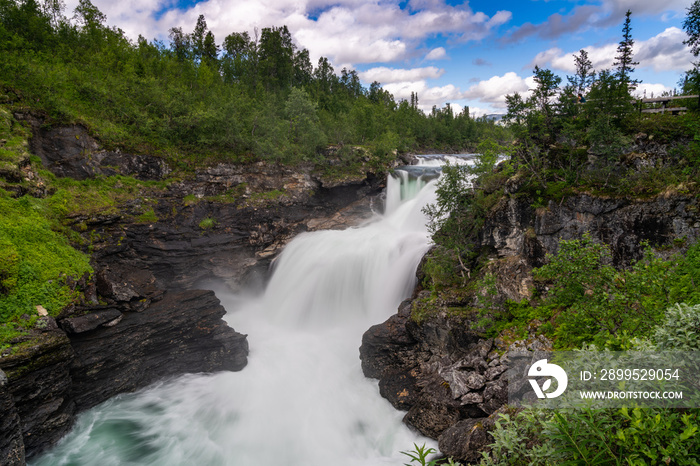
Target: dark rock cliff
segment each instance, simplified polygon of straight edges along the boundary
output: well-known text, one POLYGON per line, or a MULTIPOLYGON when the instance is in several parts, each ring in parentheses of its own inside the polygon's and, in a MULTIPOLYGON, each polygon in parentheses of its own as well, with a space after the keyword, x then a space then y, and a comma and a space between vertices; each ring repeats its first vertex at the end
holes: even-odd
POLYGON ((359 180, 352 184, 327 189, 309 174, 309 166, 295 171, 285 167, 258 164, 244 167, 222 164, 198 172, 194 179, 174 183, 148 199, 158 220, 149 222, 134 220, 145 201, 137 199, 117 213, 108 216, 92 215, 77 215, 71 221, 87 224, 92 232, 93 257, 100 263, 136 270, 147 269, 153 273, 159 286, 167 288, 190 288, 203 280, 216 279, 225 281, 233 288, 243 285, 266 271, 270 262, 288 241, 300 232, 321 229, 346 228, 372 215, 372 201, 381 191, 382 183, 376 177, 359 180), (203 219, 211 219, 211 225, 202 227, 203 219), (233 198, 228 195, 231 191, 237 192, 233 198))
POLYGON ((25 460, 25 451, 22 438, 22 433, 19 416, 11 393, 8 388, 8 380, 6 374, 0 369, 0 413, 3 413, 0 417, 0 459, 3 465, 12 466, 23 465, 25 460))
MULTIPOLYGON (((0 358, 0 369, 8 376, 0 390, 0 408, 9 416, 7 425, 0 429, 0 452, 2 463, 18 456, 17 452, 31 456, 56 442, 71 429, 76 414, 98 404, 119 393, 136 390, 160 379, 186 373, 241 369, 246 365, 248 350, 247 337, 236 332, 221 319, 225 311, 212 291, 202 290, 152 292, 147 295, 134 292, 139 286, 129 287, 132 292, 120 295, 127 300, 109 298, 110 304, 69 309, 56 320, 45 316, 46 324, 13 352, 0 358), (19 438, 13 420, 13 409, 20 428, 19 438)), ((110 282, 109 288, 117 291, 122 284, 110 282)), ((107 286, 103 277, 102 286, 107 286)))
MULTIPOLYGON (((360 353, 364 375, 379 379, 380 393, 398 409, 407 411, 403 421, 427 436, 438 440, 442 453, 462 462, 476 462, 492 440, 489 433, 494 424, 494 418, 507 400, 507 387, 504 375, 506 360, 498 356, 512 349, 533 351, 549 349, 551 343, 540 337, 505 345, 502 340, 485 338, 478 316, 451 315, 449 308, 469 306, 468 302, 445 295, 431 301, 428 291, 421 291, 420 284, 413 298, 403 303, 396 314, 383 323, 370 328, 363 337, 360 353), (424 306, 427 301, 434 311, 420 323, 411 319, 411 309, 416 306, 424 306)), ((486 252, 489 258, 487 268, 495 277, 499 297, 518 301, 530 296, 534 288, 531 270, 544 264, 546 254, 556 253, 559 241, 580 238, 585 231, 611 247, 616 264, 623 266, 642 256, 641 240, 663 250, 672 250, 676 244, 690 243, 700 237, 700 206, 696 197, 669 192, 647 200, 608 199, 584 194, 574 196, 535 210, 527 197, 506 196, 492 210, 486 219, 475 248, 486 252)))
MULTIPOLYGON (((73 284, 86 295, 82 303, 67 308, 55 319, 45 316, 34 334, 18 342, 14 351, 0 355, 0 464, 24 464, 24 459, 51 445, 71 428, 75 415, 119 393, 138 389, 155 381, 185 373, 243 369, 247 361, 248 347, 246 337, 231 329, 222 318, 225 312, 213 292, 194 289, 204 280, 224 280, 233 290, 261 277, 284 244, 301 231, 349 227, 372 215, 374 199, 381 191, 383 180, 364 173, 338 180, 327 177, 310 166, 292 168, 260 163, 249 165, 220 164, 175 177, 101 212, 89 209, 68 219, 90 247, 95 276, 78 280, 73 284)), ((29 147, 55 175, 80 179, 118 174, 145 180, 161 180, 172 171, 162 159, 105 150, 80 126, 46 128, 40 116, 19 114, 14 117, 28 121, 34 132, 29 147)))

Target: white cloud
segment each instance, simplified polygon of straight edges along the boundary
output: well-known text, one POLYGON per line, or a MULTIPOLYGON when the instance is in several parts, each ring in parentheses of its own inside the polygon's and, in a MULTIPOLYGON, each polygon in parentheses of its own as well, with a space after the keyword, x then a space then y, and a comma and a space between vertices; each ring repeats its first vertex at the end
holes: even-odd
POLYGON ((425 60, 440 60, 446 58, 447 54, 445 48, 441 47, 438 47, 433 49, 426 55, 425 60))
POLYGON ((459 113, 464 106, 470 106, 470 114, 478 116, 501 112, 505 107, 505 95, 519 92, 525 97, 530 95, 529 89, 536 87, 532 77, 522 78, 512 71, 502 76, 495 76, 487 80, 481 81, 464 91, 452 84, 430 87, 425 80, 394 82, 382 85, 384 89, 392 93, 397 100, 410 99, 411 93, 416 93, 419 98, 419 108, 426 112, 430 112, 433 106, 440 108, 444 107, 445 103, 450 102, 455 113, 459 113), (484 107, 468 105, 476 101, 486 104, 484 107))
POLYGON ((650 98, 653 96, 658 97, 664 92, 670 92, 674 89, 662 84, 644 83, 640 83, 634 93, 635 97, 641 97, 650 98))
POLYGON ((660 15, 662 21, 685 14, 685 9, 691 5, 691 0, 603 0, 598 4, 587 4, 576 6, 568 14, 555 13, 548 17, 547 21, 538 24, 526 23, 514 29, 503 41, 508 43, 517 42, 529 36, 536 35, 544 39, 555 39, 563 35, 567 35, 596 28, 603 28, 622 24, 627 10, 631 10, 635 19, 641 16, 648 16, 658 19, 660 15))
POLYGON ((666 71, 671 70, 680 71, 684 71, 692 67, 692 55, 688 47, 682 43, 687 37, 684 31, 675 27, 671 27, 654 37, 635 45, 635 60, 640 62, 640 67, 649 67, 656 71, 666 71))
POLYGON ((455 102, 463 99, 463 93, 459 88, 451 84, 444 86, 438 86, 430 87, 424 79, 419 81, 406 81, 389 83, 381 86, 393 95, 397 101, 410 99, 411 93, 417 93, 419 100, 419 108, 425 112, 430 112, 433 106, 440 108, 444 107, 445 103, 450 102, 455 112, 461 111, 462 105, 455 102))
POLYGON ((492 108, 485 108, 470 106, 469 109, 470 115, 473 117, 479 117, 494 113, 492 108))
POLYGON ((428 79, 436 79, 440 77, 444 74, 445 70, 434 67, 429 67, 409 69, 393 69, 385 67, 377 67, 358 73, 361 79, 366 82, 370 82, 377 81, 381 83, 393 83, 417 81, 428 79))
MULTIPOLYGON (((192 31, 200 14, 204 14, 209 28, 220 44, 229 33, 248 31, 252 36, 255 28, 287 25, 299 47, 308 48, 313 62, 325 55, 334 63, 347 63, 354 64, 379 62, 388 63, 418 57, 424 39, 438 35, 449 36, 457 40, 479 40, 487 36, 492 29, 510 20, 511 12, 499 11, 490 17, 484 13, 472 11, 467 2, 453 7, 444 0, 412 1, 408 7, 401 8, 398 0, 260 0, 253 2, 237 0, 209 0, 197 3, 187 10, 171 9, 156 19, 156 13, 173 4, 171 0, 126 0, 120 3, 109 0, 92 0, 107 15, 109 24, 120 27, 134 40, 140 33, 149 38, 167 39, 169 28, 182 27, 184 31, 192 31)), ((446 52, 442 46, 430 51, 426 59, 433 60, 445 58, 446 52)), ((77 5, 77 0, 67 0, 70 11, 77 5)))
MULTIPOLYGON (((687 46, 682 43, 686 36, 683 31, 674 26, 647 40, 635 42, 633 59, 639 62, 638 69, 645 68, 650 68, 656 71, 685 71, 692 66, 692 56, 687 46)), ((574 56, 577 52, 564 53, 560 48, 554 48, 538 53, 529 66, 550 66, 554 69, 571 73, 575 73, 574 56)), ((596 47, 585 47, 594 69, 599 70, 612 68, 617 54, 617 43, 596 47)))
POLYGON ((482 81, 470 87, 467 91, 463 93, 463 98, 477 101, 489 104, 494 108, 502 109, 506 107, 505 100, 506 95, 518 92, 525 97, 529 95, 529 90, 534 88, 535 84, 532 77, 523 78, 519 76, 514 72, 509 72, 502 76, 494 76, 487 80, 482 81))

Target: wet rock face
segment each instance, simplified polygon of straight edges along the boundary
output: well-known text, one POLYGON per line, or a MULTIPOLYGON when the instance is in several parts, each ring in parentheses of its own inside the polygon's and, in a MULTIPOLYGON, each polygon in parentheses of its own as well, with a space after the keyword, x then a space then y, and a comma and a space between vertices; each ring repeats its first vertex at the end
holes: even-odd
POLYGON ((224 281, 234 290, 264 277, 271 261, 292 238, 302 232, 323 229, 341 229, 356 225, 370 217, 381 202, 377 197, 383 187, 378 180, 330 189, 321 188, 306 179, 306 174, 292 173, 287 167, 257 166, 247 167, 252 172, 246 173, 242 167, 215 167, 214 173, 203 169, 196 179, 171 185, 167 190, 155 194, 153 209, 158 220, 147 223, 128 220, 129 209, 133 210, 132 218, 138 216, 140 205, 125 206, 121 214, 115 218, 100 218, 96 216, 77 216, 72 221, 89 225, 94 260, 113 268, 127 266, 129 270, 146 270, 154 274, 157 286, 168 289, 191 288, 206 280, 224 281), (202 221, 207 218, 211 219, 211 226, 203 226, 202 221), (231 188, 237 193, 235 198, 228 198, 231 188), (269 199, 259 191, 269 194, 269 199), (217 196, 226 201, 218 201, 217 196))
POLYGON ((643 251, 640 243, 647 240, 651 246, 672 245, 674 240, 684 238, 690 242, 700 237, 700 207, 696 198, 676 194, 660 195, 650 200, 640 201, 600 198, 583 194, 567 198, 561 203, 550 203, 546 208, 533 210, 525 198, 504 198, 486 220, 480 236, 480 245, 492 247, 499 257, 518 256, 526 259, 531 266, 541 266, 547 253, 557 253, 559 241, 577 239, 588 231, 595 239, 610 245, 615 265, 626 265, 642 257, 643 251))
POLYGON ((12 395, 8 388, 8 380, 6 374, 0 369, 0 464, 10 466, 20 466, 25 464, 25 453, 19 416, 16 409, 12 395))
POLYGON ((407 300, 399 307, 399 312, 382 324, 373 326, 364 334, 360 354, 364 375, 379 379, 380 393, 398 409, 407 411, 403 421, 425 435, 439 440, 442 453, 462 461, 474 461, 482 449, 492 441, 487 429, 473 430, 475 424, 488 426, 492 424, 491 416, 507 402, 507 387, 505 379, 505 362, 496 350, 500 347, 491 339, 482 338, 467 320, 436 316, 418 324, 410 319, 411 301, 407 300))
POLYGON ((248 346, 246 336, 237 333, 221 319, 225 311, 212 291, 191 290, 182 292, 168 292, 161 299, 140 312, 126 312, 114 326, 107 322, 97 328, 71 335, 70 340, 76 355, 71 366, 72 396, 79 410, 87 409, 120 393, 132 391, 166 377, 192 372, 209 372, 223 370, 240 371, 247 363, 248 346))
POLYGON ((410 317, 411 301, 407 300, 401 306, 398 313, 382 324, 373 326, 364 334, 360 354, 364 375, 379 379, 380 393, 398 409, 407 411, 403 421, 426 436, 438 440, 441 452, 457 461, 470 464, 479 460, 493 440, 490 432, 508 400, 508 388, 506 375, 508 351, 532 352, 551 349, 551 342, 541 337, 506 345, 501 340, 481 337, 475 321, 462 317, 433 316, 420 323, 412 321, 410 317))
POLYGON ((171 170, 164 161, 156 157, 145 156, 104 150, 95 139, 91 137, 85 128, 80 125, 76 125, 46 128, 42 127, 43 119, 37 116, 22 114, 15 114, 16 119, 28 121, 33 128, 33 136, 30 142, 31 151, 42 159, 43 166, 59 177, 67 177, 82 180, 100 175, 108 176, 115 175, 129 175, 142 180, 153 180, 160 179, 168 174, 171 170))
MULTIPOLYGON (((226 312, 212 290, 164 291, 153 286, 155 279, 147 272, 134 272, 128 284, 123 283, 119 274, 107 269, 99 271, 102 289, 111 292, 106 296, 98 296, 105 305, 87 303, 82 306, 66 309, 56 321, 48 317, 50 325, 14 353, 0 358, 0 373, 8 374, 6 379, 0 378, 0 454, 8 458, 19 458, 20 453, 31 456, 53 444, 71 429, 75 415, 120 393, 134 391, 163 378, 189 373, 242 369, 247 363, 248 346, 246 336, 236 332, 221 319, 226 312)), ((0 464, 24 464, 13 463, 8 459, 0 464)))
POLYGON ((74 351, 67 336, 58 329, 44 333, 14 354, 0 358, 0 368, 8 377, 7 389, 11 394, 14 406, 19 417, 24 449, 29 457, 34 450, 40 450, 56 442, 69 431, 72 425, 75 412, 75 404, 70 395, 71 387, 70 365, 74 357, 74 351))

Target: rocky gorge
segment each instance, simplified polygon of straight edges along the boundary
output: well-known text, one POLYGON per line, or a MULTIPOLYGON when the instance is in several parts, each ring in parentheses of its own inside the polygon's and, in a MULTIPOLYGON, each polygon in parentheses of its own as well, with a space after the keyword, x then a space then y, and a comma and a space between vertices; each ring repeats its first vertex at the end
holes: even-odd
MULTIPOLYGON (((220 163, 199 168, 189 175, 169 179, 172 170, 162 159, 104 150, 82 125, 45 128, 41 116, 17 113, 14 117, 32 127, 31 151, 55 175, 79 180, 115 175, 166 182, 107 208, 86 209, 68 215, 66 222, 84 238, 95 273, 91 276, 65 278, 72 288, 81 292, 83 299, 54 318, 42 314, 33 332, 16 340, 13 350, 5 350, 0 356, 0 464, 17 465, 53 444, 71 428, 77 414, 118 394, 137 390, 155 381, 185 373, 241 370, 247 363, 248 345, 246 336, 235 331, 221 319, 226 312, 213 292, 197 288, 206 280, 225 281, 231 288, 263 282, 269 264, 286 242, 301 231, 341 228, 358 223, 372 214, 372 202, 380 194, 383 180, 364 172, 355 177, 329 178, 313 171, 313 165, 293 169, 266 163, 239 165, 220 163)), ((26 162, 16 175, 25 182, 20 189, 36 196, 47 195, 41 176, 26 162)))
MULTIPOLYGON (((531 328, 526 338, 488 338, 482 315, 475 310, 465 314, 464 309, 474 309, 475 302, 460 295, 438 292, 437 297, 420 285, 424 273, 419 268, 419 284, 410 300, 405 301, 394 316, 364 333, 361 349, 362 368, 366 376, 379 379, 380 393, 398 409, 405 411, 404 422, 431 438, 438 440, 442 454, 467 464, 478 462, 493 440, 489 432, 494 428, 496 416, 505 410, 508 397, 506 375, 508 351, 551 351, 553 343, 531 328), (426 306, 430 312, 423 317, 426 306)), ((700 207, 697 196, 673 188, 649 199, 612 198, 583 193, 536 208, 528 197, 517 194, 518 177, 513 177, 506 185, 506 193, 487 215, 474 247, 488 259, 483 269, 495 278, 495 299, 518 301, 531 297, 537 285, 533 279, 532 269, 544 265, 547 254, 556 254, 560 240, 580 239, 586 231, 597 241, 609 245, 614 263, 622 267, 642 257, 644 240, 663 256, 695 242, 700 235, 700 207)))
MULTIPOLYGON (((52 444, 70 429, 77 414, 117 394, 136 390, 153 382, 184 373, 243 369, 248 351, 247 337, 233 330, 221 319, 225 311, 212 291, 197 289, 209 280, 222 280, 232 289, 263 284, 272 261, 291 238, 304 231, 346 228, 367 219, 379 201, 384 179, 366 172, 340 178, 327 176, 310 165, 291 168, 264 163, 242 165, 219 163, 199 168, 185 176, 172 176, 173 170, 162 160, 102 149, 83 126, 46 128, 38 116, 17 114, 33 128, 32 151, 55 175, 83 179, 117 174, 162 183, 110 208, 71 213, 66 220, 86 241, 83 247, 91 253, 94 276, 70 279, 86 298, 54 318, 42 315, 32 336, 16 343, 23 349, 0 356, 0 463, 15 465, 52 444)), ((464 462, 476 462, 491 441, 490 432, 507 399, 505 352, 550 350, 551 342, 533 333, 524 339, 487 338, 479 315, 451 312, 473 304, 445 293, 434 300, 421 284, 423 272, 419 268, 418 286, 392 317, 366 331, 359 351, 365 376, 379 379, 379 391, 397 409, 407 411, 403 421, 424 435, 437 440, 443 454, 464 462), (414 311, 429 305, 432 313, 425 319, 414 319, 414 311)), ((547 254, 555 253, 560 240, 580 238, 585 231, 611 247, 615 264, 623 265, 641 256, 640 242, 646 240, 663 253, 700 236, 700 218, 697 198, 677 188, 648 199, 613 198, 582 193, 535 208, 531 199, 518 192, 519 179, 509 179, 504 195, 488 214, 478 236, 478 246, 489 259, 486 268, 494 277, 499 299, 519 300, 530 297, 535 287, 531 270, 542 265, 547 254)), ((40 177, 29 170, 16 176, 34 178, 30 192, 41 195, 40 177)))

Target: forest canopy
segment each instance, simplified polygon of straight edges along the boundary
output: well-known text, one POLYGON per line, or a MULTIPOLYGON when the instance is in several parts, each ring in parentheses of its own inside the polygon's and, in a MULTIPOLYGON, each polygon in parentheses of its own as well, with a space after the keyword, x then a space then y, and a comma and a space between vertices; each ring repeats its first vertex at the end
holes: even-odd
POLYGON ((232 32, 218 43, 202 14, 190 33, 177 26, 170 29, 168 42, 140 37, 132 42, 121 29, 107 25, 105 16, 88 0, 81 0, 70 20, 61 0, 0 0, 0 82, 11 101, 44 111, 57 122, 81 122, 107 146, 143 152, 224 158, 231 160, 266 160, 293 163, 305 160, 317 160, 319 149, 327 145, 363 145, 378 151, 395 150, 407 151, 427 148, 450 151, 471 147, 484 136, 504 140, 508 131, 484 119, 470 119, 468 107, 456 115, 449 104, 426 114, 419 109, 419 96, 397 102, 377 81, 364 88, 356 71, 344 68, 338 72, 324 56, 314 66, 306 49, 297 48, 287 26, 264 28, 251 35, 247 32, 232 32))

